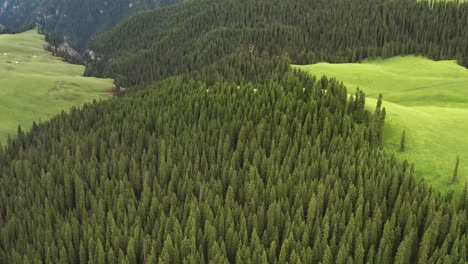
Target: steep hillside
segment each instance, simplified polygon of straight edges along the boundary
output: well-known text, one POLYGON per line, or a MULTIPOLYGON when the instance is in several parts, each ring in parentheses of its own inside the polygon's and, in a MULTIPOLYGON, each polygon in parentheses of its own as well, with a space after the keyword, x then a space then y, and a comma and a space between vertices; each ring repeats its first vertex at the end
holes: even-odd
POLYGON ((122 0, 116 1, 94 0, 4 0, 0 12, 0 23, 10 28, 18 29, 27 24, 33 22, 39 22, 48 32, 58 32, 66 36, 72 46, 78 50, 82 50, 91 36, 110 29, 124 18, 141 10, 150 9, 164 6, 179 2, 181 0, 122 0))
POLYGON ((422 53, 434 59, 458 59, 462 65, 468 66, 468 4, 446 3, 437 3, 430 5, 426 2, 419 2, 408 0, 365 0, 361 1, 323 0, 312 1, 306 0, 285 1, 273 0, 246 1, 228 0, 202 0, 192 1, 165 9, 142 13, 128 20, 110 32, 94 39, 89 47, 94 53, 87 67, 87 74, 96 76, 121 77, 123 84, 128 86, 147 83, 173 75, 193 70, 214 62, 228 54, 243 52, 272 55, 287 55, 296 63, 301 64, 321 61, 338 62, 355 62, 367 58, 379 56, 387 57, 404 54, 422 53))

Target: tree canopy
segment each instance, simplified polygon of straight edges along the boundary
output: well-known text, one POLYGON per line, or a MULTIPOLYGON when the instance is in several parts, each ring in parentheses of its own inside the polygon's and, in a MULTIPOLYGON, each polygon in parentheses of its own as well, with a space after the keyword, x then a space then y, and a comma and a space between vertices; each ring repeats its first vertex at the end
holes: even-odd
POLYGON ((368 57, 419 52, 439 58, 467 55, 467 5, 444 4, 410 1, 345 0, 289 1, 199 0, 152 12, 145 12, 128 20, 109 33, 95 39, 91 45, 96 54, 89 53, 88 75, 118 76, 117 85, 132 89, 110 100, 90 103, 60 114, 48 121, 35 124, 29 132, 21 129, 0 150, 0 263, 371 263, 465 263, 468 259, 468 215, 466 187, 461 197, 440 193, 414 177, 414 167, 382 150, 382 130, 386 115, 380 99, 373 113, 367 110, 363 90, 348 90, 335 78, 318 78, 290 69, 291 61, 299 62, 360 60, 368 57), (434 30, 421 30, 429 25, 434 30))
POLYGON ((192 71, 208 64, 215 63, 226 55, 240 53, 245 51, 272 56, 287 55, 295 64, 309 64, 321 61, 336 62, 357 62, 367 58, 385 57, 408 54, 421 54, 436 60, 445 59, 456 59, 462 66, 468 67, 468 3, 437 1, 432 2, 411 0, 314 0, 297 0, 291 1, 273 0, 246 1, 232 0, 201 0, 187 2, 159 10, 143 12, 127 20, 109 32, 97 37, 88 46, 96 55, 94 60, 88 59, 87 74, 95 76, 112 77, 119 74, 125 77, 126 86, 146 84, 171 76, 192 71))
POLYGON ((18 136, 0 150, 0 263, 9 263, 324 263, 462 263, 467 260, 467 203, 439 193, 415 179, 412 167, 384 153, 375 137, 381 127, 374 125, 374 117, 364 107, 364 94, 358 90, 349 100, 344 85, 334 79, 318 79, 289 69, 287 58, 264 58, 246 54, 218 65, 221 71, 210 68, 157 83, 143 90, 107 101, 95 102, 59 115, 49 121, 34 125, 30 132, 18 131, 18 136), (204 72, 223 77, 225 81, 208 82, 204 72), (237 84, 234 75, 253 76, 237 84))

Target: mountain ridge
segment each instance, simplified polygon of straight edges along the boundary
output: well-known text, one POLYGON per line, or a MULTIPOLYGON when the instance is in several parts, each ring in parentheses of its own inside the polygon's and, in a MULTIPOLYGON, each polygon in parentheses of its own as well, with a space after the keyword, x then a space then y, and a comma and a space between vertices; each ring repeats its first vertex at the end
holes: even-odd
POLYGON ((384 0, 365 0, 358 3, 351 1, 328 1, 318 0, 313 2, 300 0, 290 2, 276 1, 267 1, 200 0, 185 3, 163 9, 140 13, 126 20, 110 31, 91 39, 89 46, 100 60, 88 60, 86 74, 107 77, 123 76, 123 85, 128 86, 146 84, 174 75, 190 71, 207 64, 213 63, 227 55, 245 52, 275 56, 287 55, 295 64, 309 64, 321 61, 338 62, 357 62, 367 58, 382 57, 409 54, 423 54, 435 60, 446 59, 457 59, 459 64, 468 67, 468 4, 420 2, 405 0, 388 1, 384 0), (451 16, 450 20, 446 21, 446 16, 451 16), (434 30, 425 31, 426 27, 434 30))

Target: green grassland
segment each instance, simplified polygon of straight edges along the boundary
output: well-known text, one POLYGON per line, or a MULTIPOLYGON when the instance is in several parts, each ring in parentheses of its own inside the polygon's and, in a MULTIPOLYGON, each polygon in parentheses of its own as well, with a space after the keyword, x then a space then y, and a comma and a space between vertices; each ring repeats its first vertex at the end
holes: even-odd
POLYGON ((69 64, 43 50, 42 45, 46 44, 43 36, 38 34, 34 29, 20 34, 10 35, 0 35, 0 142, 4 142, 8 135, 16 133, 19 124, 26 129, 30 127, 33 121, 45 120, 58 113, 62 110, 66 110, 75 105, 81 105, 94 99, 109 98, 108 90, 113 87, 112 80, 83 77, 84 66, 69 64))
POLYGON ((350 90, 358 86, 368 95, 367 106, 374 109, 379 92, 383 94, 384 102, 387 112, 386 124, 384 128, 384 146, 387 151, 394 153, 400 158, 415 163, 417 175, 424 177, 426 181, 432 184, 442 191, 454 190, 458 193, 468 180, 468 70, 457 65, 455 61, 442 61, 436 62, 422 57, 412 56, 405 56, 383 60, 365 61, 359 64, 337 64, 321 63, 304 66, 294 66, 319 76, 323 75, 335 77, 346 84, 350 90), (450 179, 453 174, 457 154, 460 156, 459 178, 455 184, 450 184, 450 179), (403 129, 406 130, 406 152, 399 152, 399 143, 403 129))

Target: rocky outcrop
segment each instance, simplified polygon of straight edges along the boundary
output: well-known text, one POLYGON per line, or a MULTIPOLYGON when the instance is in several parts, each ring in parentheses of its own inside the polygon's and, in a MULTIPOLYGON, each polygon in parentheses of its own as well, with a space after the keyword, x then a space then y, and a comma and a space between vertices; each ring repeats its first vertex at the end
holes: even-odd
POLYGON ((0 4, 3 2, 0 12, 0 23, 13 30, 20 30, 28 23, 34 21, 41 25, 46 32, 56 32, 61 34, 70 36, 69 42, 74 48, 80 52, 84 52, 88 40, 97 34, 110 29, 124 18, 134 14, 144 9, 151 9, 180 2, 183 0, 163 0, 153 1, 131 0, 24 0, 0 0, 0 4))
POLYGON ((5 13, 7 9, 10 4, 10 0, 5 0, 1 8, 0 9, 0 15, 4 14, 5 13))
POLYGON ((48 44, 43 47, 46 50, 50 52, 55 56, 61 57, 62 58, 66 61, 71 63, 80 64, 81 64, 82 60, 81 56, 76 50, 72 48, 68 42, 63 42, 63 43, 57 46, 52 45, 48 44))

